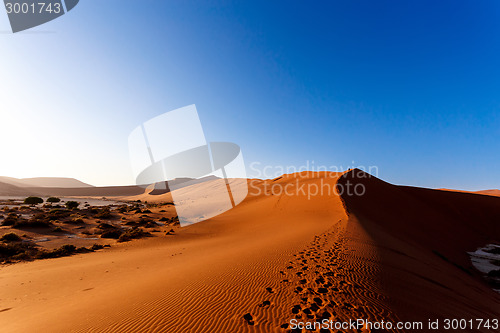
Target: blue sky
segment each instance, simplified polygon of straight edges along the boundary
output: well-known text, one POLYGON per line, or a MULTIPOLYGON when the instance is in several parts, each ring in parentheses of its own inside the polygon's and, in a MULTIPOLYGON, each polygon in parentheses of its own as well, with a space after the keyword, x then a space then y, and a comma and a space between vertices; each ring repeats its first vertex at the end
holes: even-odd
POLYGON ((228 1, 180 1, 82 0, 74 10, 58 19, 24 33, 10 34, 6 12, 0 12, 0 41, 2 45, 0 73, 0 137, 3 153, 0 174, 17 177, 46 176, 69 176, 97 185, 129 184, 134 182, 128 159, 127 137, 137 125, 159 114, 187 105, 196 104, 208 140, 236 142, 241 146, 251 176, 258 176, 252 165, 283 167, 309 164, 341 167, 358 166, 378 166, 378 177, 393 183, 438 188, 483 189, 500 187, 500 3, 496 1, 315 1, 253 1, 245 4, 228 1))

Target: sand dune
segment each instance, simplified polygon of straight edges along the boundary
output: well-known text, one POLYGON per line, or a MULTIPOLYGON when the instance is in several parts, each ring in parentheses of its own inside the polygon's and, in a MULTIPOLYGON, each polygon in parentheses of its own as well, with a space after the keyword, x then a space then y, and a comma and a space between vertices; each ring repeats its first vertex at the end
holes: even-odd
POLYGON ((27 190, 24 188, 19 187, 11 184, 0 182, 0 196, 21 196, 38 195, 38 193, 30 190, 27 190))
POLYGON ((326 173, 286 175, 274 180, 249 180, 249 197, 235 208, 210 220, 183 228, 173 235, 135 241, 91 254, 0 267, 1 308, 0 319, 4 332, 33 332, 42 329, 50 332, 281 332, 292 318, 308 321, 330 318, 335 321, 363 318, 374 321, 423 320, 447 317, 460 318, 499 318, 500 296, 490 289, 471 265, 465 252, 499 239, 500 198, 469 194, 395 186, 374 178, 355 177, 353 171, 345 174, 326 173), (366 194, 360 197, 344 195, 342 198, 329 192, 312 194, 301 190, 346 185, 346 181, 365 185, 366 194), (288 189, 287 195, 273 190, 288 189))
POLYGON ((104 186, 98 187, 92 186, 71 178, 37 178, 21 179, 6 177, 0 177, 0 195, 5 196, 27 196, 31 195, 48 196, 85 197, 115 197, 115 199, 132 199, 132 197, 137 197, 134 201, 141 198, 153 202, 165 201, 165 196, 170 190, 168 186, 180 187, 184 182, 188 182, 192 184, 199 184, 212 181, 216 177, 207 177, 196 180, 186 178, 170 180, 166 186, 145 185, 115 186, 104 186))
POLYGON ((350 218, 350 222, 357 223, 365 230, 375 245, 382 270, 380 277, 383 289, 387 292, 390 307, 404 320, 425 320, 429 318, 456 318, 460 319, 479 318, 498 318, 500 310, 500 296, 485 284, 481 276, 473 267, 467 253, 487 244, 500 242, 500 202, 498 198, 466 193, 461 193, 391 185, 373 177, 367 177, 362 171, 356 170, 344 175, 339 182, 344 184, 349 181, 366 185, 366 193, 363 197, 343 196, 350 218))
POLYGON ((494 196, 500 196, 500 190, 496 189, 492 189, 488 190, 476 191, 475 193, 487 195, 494 196))
POLYGON ((25 178, 21 179, 9 177, 0 176, 0 182, 6 183, 20 187, 45 187, 68 188, 79 188, 92 187, 94 186, 85 183, 73 178, 55 177, 45 177, 25 178))

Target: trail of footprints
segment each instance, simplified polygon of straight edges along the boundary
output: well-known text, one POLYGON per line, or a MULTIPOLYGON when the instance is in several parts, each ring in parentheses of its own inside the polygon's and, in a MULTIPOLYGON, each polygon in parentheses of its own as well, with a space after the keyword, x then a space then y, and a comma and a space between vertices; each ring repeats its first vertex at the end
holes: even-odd
MULTIPOLYGON (((281 284, 283 290, 293 290, 295 303, 290 310, 289 319, 295 318, 299 321, 306 322, 321 321, 325 319, 336 321, 349 321, 349 319, 366 318, 373 318, 372 313, 366 312, 359 299, 377 299, 381 296, 355 282, 356 278, 346 259, 350 252, 346 245, 348 241, 344 236, 345 223, 339 222, 326 233, 315 237, 312 243, 303 250, 295 254, 293 259, 280 273, 282 277, 281 284)), ((281 325, 279 329, 284 332, 303 332, 300 330, 292 330, 287 322, 281 325)), ((249 312, 244 319, 252 326, 254 318, 249 312)), ((271 305, 271 301, 265 301, 257 306, 266 308, 271 305)), ((327 329, 322 329, 315 332, 333 332, 327 329)), ((360 327, 358 332, 368 332, 360 327)), ((275 292, 270 288, 266 288, 269 293, 275 292)), ((364 283, 365 287, 370 283, 364 283)))
MULTIPOLYGON (((291 282, 299 301, 292 307, 290 318, 295 318, 301 321, 321 321, 325 319, 332 320, 339 317, 340 313, 344 316, 348 313, 352 313, 351 318, 360 317, 352 312, 362 311, 349 296, 352 283, 343 279, 343 273, 342 257, 345 240, 339 237, 340 227, 340 222, 336 227, 322 235, 316 236, 313 242, 304 250, 294 255, 295 259, 287 266, 287 270, 283 272, 285 276, 294 275, 298 278, 283 279, 291 282)), ((280 327, 292 333, 287 322, 280 327)), ((322 330, 328 333, 329 330, 322 330)))

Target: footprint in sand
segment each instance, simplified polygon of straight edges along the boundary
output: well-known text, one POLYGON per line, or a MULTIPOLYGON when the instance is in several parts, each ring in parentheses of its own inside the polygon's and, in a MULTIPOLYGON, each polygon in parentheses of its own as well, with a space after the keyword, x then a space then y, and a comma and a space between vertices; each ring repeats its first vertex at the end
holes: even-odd
POLYGON ((249 313, 248 313, 244 315, 243 318, 247 323, 248 325, 252 325, 253 327, 254 323, 253 316, 249 313))
POLYGON ((257 306, 262 307, 268 308, 267 307, 271 306, 271 302, 269 300, 265 300, 267 301, 264 301, 260 304, 257 306))
POLYGON ((313 298, 313 300, 317 305, 321 306, 323 304, 323 300, 317 297, 313 298))
POLYGON ((321 287, 317 289, 317 292, 321 294, 325 294, 328 293, 328 289, 326 288, 321 287))

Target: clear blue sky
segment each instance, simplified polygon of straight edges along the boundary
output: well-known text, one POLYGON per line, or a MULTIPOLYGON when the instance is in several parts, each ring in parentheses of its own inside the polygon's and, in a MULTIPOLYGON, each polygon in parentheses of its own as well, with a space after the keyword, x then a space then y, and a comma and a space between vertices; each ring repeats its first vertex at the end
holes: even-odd
POLYGON ((308 161, 327 166, 377 166, 382 179, 398 184, 469 189, 500 188, 500 1, 252 1, 244 4, 230 1, 181 1, 81 0, 79 5, 67 15, 25 33, 10 34, 6 13, 0 10, 0 61, 0 138, 3 148, 0 175, 20 177, 41 176, 70 176, 98 185, 134 183, 128 160, 127 135, 140 123, 164 112, 196 103, 208 141, 228 141, 240 144, 249 170, 252 162, 274 166, 303 165, 308 161))

